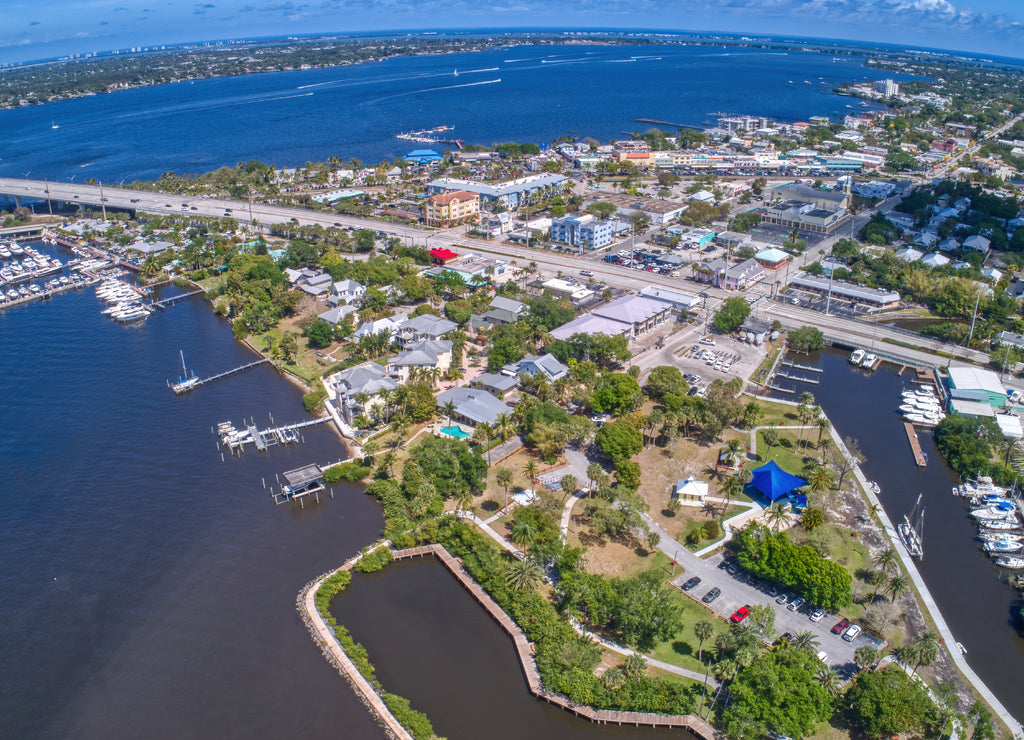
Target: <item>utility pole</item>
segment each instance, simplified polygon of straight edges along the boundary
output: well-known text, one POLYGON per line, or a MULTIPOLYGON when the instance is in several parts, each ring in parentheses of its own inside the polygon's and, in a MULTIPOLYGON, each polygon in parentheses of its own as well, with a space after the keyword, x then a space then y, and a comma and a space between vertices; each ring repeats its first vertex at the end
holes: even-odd
POLYGON ((48 178, 45 182, 45 191, 47 198, 47 202, 50 219, 52 220, 53 216, 52 209, 52 203, 50 197, 50 192, 48 186, 48 178))
POLYGON ((103 194, 103 187, 102 182, 99 182, 100 191, 101 199, 101 206, 103 217, 104 224, 107 219, 105 208, 105 198, 103 194))

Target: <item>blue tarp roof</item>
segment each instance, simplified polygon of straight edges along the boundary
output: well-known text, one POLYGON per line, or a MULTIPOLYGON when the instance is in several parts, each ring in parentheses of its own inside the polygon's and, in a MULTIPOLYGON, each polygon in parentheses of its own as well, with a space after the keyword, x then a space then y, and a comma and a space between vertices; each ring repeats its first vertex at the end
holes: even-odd
POLYGON ((751 485, 763 493, 772 501, 782 497, 786 495, 795 489, 807 485, 807 481, 783 470, 773 460, 752 472, 751 485))

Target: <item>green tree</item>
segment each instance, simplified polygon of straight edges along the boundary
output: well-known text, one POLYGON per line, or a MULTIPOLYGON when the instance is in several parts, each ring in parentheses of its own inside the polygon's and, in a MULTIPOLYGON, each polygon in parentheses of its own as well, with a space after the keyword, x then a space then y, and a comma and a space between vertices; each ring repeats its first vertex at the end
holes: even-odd
POLYGON ((543 571, 539 563, 533 557, 526 556, 521 559, 514 559, 505 567, 505 583, 512 591, 529 591, 535 589, 543 579, 543 571))
POLYGON ((760 655, 746 668, 741 671, 730 686, 731 701, 722 716, 724 730, 731 737, 766 737, 771 730, 791 737, 806 737, 812 734, 816 724, 829 718, 833 711, 833 701, 827 690, 815 680, 815 672, 820 663, 815 656, 806 651, 783 647, 760 655))
POLYGON ((900 573, 891 577, 886 587, 887 594, 888 593, 893 604, 896 600, 910 591, 910 583, 908 578, 900 573))
POLYGON ((595 442, 600 450, 616 464, 622 460, 627 460, 642 450, 643 442, 641 433, 629 419, 619 419, 613 422, 604 424, 595 436, 595 442))
POLYGON ((723 333, 730 333, 735 330, 746 320, 750 313, 750 305, 743 297, 735 296, 726 299, 715 315, 713 322, 714 328, 723 333))
POLYGON ((506 504, 507 506, 508 494, 508 490, 513 481, 513 474, 511 470, 507 468, 498 468, 496 472, 496 480, 497 484, 503 487, 505 491, 505 496, 506 504))
POLYGON ((789 347, 797 351, 804 352, 820 349, 824 346, 824 339, 822 333, 818 328, 814 327, 805 326, 790 332, 787 338, 787 343, 789 347))
POLYGON ((600 379, 592 397, 591 404, 593 409, 599 413, 607 413, 618 416, 634 410, 639 406, 643 399, 641 388, 635 379, 628 374, 620 373, 606 373, 600 379))
POLYGON ((863 645, 855 649, 854 654, 854 660, 859 668, 864 669, 874 666, 879 661, 879 654, 877 649, 869 645, 863 645))
POLYGON ((694 635, 698 640, 698 659, 702 664, 702 651, 703 643, 712 637, 715 633, 714 625, 706 619, 699 619, 693 626, 694 635))
POLYGON ((931 708, 931 702, 924 690, 908 677, 898 666, 890 665, 879 671, 865 671, 858 674, 846 697, 850 707, 850 717, 855 727, 871 738, 883 738, 921 730, 926 724, 931 708))
POLYGON ((647 378, 646 389, 649 396, 655 400, 660 400, 670 394, 680 397, 685 396, 689 390, 689 386, 680 370, 673 366, 658 366, 653 369, 647 378))

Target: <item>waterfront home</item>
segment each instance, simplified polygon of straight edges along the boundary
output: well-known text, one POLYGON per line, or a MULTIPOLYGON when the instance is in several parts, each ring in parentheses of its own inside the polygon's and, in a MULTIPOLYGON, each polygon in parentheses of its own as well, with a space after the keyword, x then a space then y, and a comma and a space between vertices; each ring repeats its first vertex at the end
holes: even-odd
POLYGON ((404 383, 410 381, 416 373, 421 373, 425 370, 429 371, 435 369, 440 373, 446 372, 451 366, 453 343, 449 340, 424 339, 413 344, 390 360, 387 366, 389 373, 404 383))
POLYGON ((390 375, 384 366, 371 361, 338 372, 324 378, 324 383, 330 397, 337 400, 337 404, 346 422, 351 424, 353 419, 360 414, 370 417, 377 408, 383 404, 381 393, 399 388, 399 384, 395 378, 390 375))
POLYGON ((365 336, 373 336, 385 331, 392 340, 397 336, 399 329, 408 317, 404 315, 398 315, 393 317, 387 317, 371 321, 367 321, 360 325, 353 336, 353 341, 357 342, 365 336))
POLYGON ((457 386, 438 393, 437 400, 438 406, 443 410, 448 401, 454 404, 453 420, 475 427, 483 422, 494 426, 501 415, 511 416, 513 412, 512 408, 484 390, 457 386))

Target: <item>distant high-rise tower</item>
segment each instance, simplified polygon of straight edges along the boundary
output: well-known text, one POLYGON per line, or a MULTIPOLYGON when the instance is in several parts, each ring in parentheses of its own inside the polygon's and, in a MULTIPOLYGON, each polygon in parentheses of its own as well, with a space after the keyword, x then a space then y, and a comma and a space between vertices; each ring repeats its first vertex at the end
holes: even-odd
POLYGON ((874 82, 874 89, 885 97, 889 98, 897 96, 899 93, 899 85, 891 79, 887 79, 874 82))

